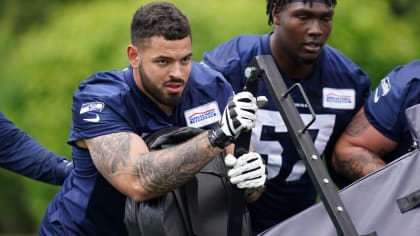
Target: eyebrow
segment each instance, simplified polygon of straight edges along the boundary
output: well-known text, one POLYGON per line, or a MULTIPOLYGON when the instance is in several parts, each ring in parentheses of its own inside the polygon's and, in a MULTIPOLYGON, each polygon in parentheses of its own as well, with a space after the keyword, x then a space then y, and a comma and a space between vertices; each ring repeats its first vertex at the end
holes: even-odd
MULTIPOLYGON (((157 60, 162 60, 160 59, 169 60, 174 60, 174 58, 172 57, 170 57, 162 55, 159 55, 155 57, 152 59, 157 60)), ((192 57, 192 53, 190 53, 186 55, 182 57, 181 58, 181 59, 189 57, 192 57)))
POLYGON ((304 13, 314 15, 326 15, 330 16, 334 15, 334 9, 330 8, 329 10, 324 12, 325 11, 318 12, 317 10, 316 12, 312 11, 307 8, 301 7, 303 8, 298 8, 293 10, 292 12, 294 12, 291 14, 295 14, 304 13))

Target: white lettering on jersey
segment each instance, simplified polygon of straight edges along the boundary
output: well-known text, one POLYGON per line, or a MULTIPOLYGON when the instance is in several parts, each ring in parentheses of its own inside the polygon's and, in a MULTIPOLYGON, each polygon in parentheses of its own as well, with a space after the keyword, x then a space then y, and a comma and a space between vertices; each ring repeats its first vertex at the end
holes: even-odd
POLYGON ((216 101, 214 101, 185 111, 184 115, 186 120, 187 126, 198 128, 202 127, 218 122, 221 118, 220 111, 218 105, 216 101))
POLYGON ((354 109, 356 104, 355 99, 355 90, 353 89, 343 89, 327 88, 323 88, 323 107, 328 108, 339 109, 350 110, 354 109))
MULTIPOLYGON (((281 134, 288 135, 286 126, 279 112, 277 111, 264 110, 260 109, 257 113, 257 121, 252 133, 251 141, 255 151, 263 155, 267 155, 267 162, 268 178, 270 179, 276 177, 282 168, 283 158, 289 158, 282 156, 284 148, 283 145, 278 138, 281 134), (275 134, 272 134, 268 137, 264 137, 262 132, 263 126, 270 127, 274 127, 275 134)), ((317 131, 317 134, 314 141, 315 148, 317 149, 318 153, 322 154, 323 153, 333 131, 335 123, 335 114, 321 114, 316 116, 314 123, 310 126, 308 130, 317 131)), ((300 157, 296 157, 296 161, 293 165, 292 169, 287 171, 291 173, 286 177, 286 181, 294 181, 299 180, 306 170, 303 162, 300 157)), ((313 117, 309 114, 301 114, 301 118, 306 125, 313 117)))

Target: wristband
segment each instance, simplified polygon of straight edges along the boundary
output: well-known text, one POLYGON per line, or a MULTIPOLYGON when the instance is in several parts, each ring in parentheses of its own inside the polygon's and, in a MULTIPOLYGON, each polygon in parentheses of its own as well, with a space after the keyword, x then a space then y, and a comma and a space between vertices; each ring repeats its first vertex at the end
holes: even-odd
POLYGON ((218 147, 222 149, 223 149, 234 141, 234 139, 233 138, 226 135, 219 126, 215 128, 208 131, 208 137, 210 144, 214 147, 218 147))

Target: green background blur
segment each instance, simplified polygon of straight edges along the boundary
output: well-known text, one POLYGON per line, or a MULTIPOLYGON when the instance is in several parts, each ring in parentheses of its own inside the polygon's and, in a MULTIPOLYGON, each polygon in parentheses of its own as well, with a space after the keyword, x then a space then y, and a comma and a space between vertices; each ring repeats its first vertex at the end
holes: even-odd
MULTIPOLYGON (((129 27, 132 15, 137 8, 148 1, 121 0, 117 1, 81 0, 0 0, 0 110, 20 128, 26 131, 50 150, 70 158, 70 147, 66 144, 70 126, 72 94, 80 82, 94 72, 100 70, 121 69, 128 65, 126 57, 126 48, 129 43, 129 27)), ((420 4, 415 0, 338 0, 334 22, 334 29, 328 44, 337 48, 366 70, 373 80, 373 86, 389 71, 394 67, 419 57, 420 49, 419 39, 420 29, 417 17, 420 13, 420 4)), ((193 58, 199 61, 204 52, 238 34, 262 34, 270 31, 265 13, 265 0, 214 0, 210 1, 190 0, 172 0, 189 18, 193 32, 193 58)), ((0 235, 12 235, 35 234, 48 203, 59 188, 24 178, 5 170, 0 170, 0 235)))

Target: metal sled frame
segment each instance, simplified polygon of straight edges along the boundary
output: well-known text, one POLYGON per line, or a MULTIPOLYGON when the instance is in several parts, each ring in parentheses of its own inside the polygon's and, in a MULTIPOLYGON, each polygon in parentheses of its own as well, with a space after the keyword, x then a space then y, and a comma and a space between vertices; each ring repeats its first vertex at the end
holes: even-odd
POLYGON ((276 66, 271 55, 264 55, 255 57, 248 66, 245 73, 252 76, 256 76, 259 79, 263 79, 278 110, 283 118, 289 134, 297 150, 300 157, 303 161, 314 185, 337 231, 337 235, 350 236, 354 236, 358 235, 353 223, 339 196, 335 186, 324 165, 322 160, 317 151, 310 135, 307 131, 309 127, 315 120, 316 116, 300 83, 297 83, 289 89, 286 86, 281 75, 276 66), (300 116, 292 98, 288 95, 293 88, 298 88, 308 106, 313 118, 308 124, 304 124, 300 116))

